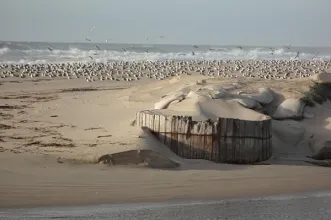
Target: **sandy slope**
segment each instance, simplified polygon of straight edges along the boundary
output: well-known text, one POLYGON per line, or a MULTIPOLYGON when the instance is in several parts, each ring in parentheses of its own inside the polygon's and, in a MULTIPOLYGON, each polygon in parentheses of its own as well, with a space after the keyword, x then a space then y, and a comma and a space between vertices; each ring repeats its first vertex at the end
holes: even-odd
MULTIPOLYGON (((111 167, 104 165, 88 164, 96 161, 100 155, 132 149, 151 147, 139 137, 141 130, 128 124, 134 119, 136 111, 153 108, 153 104, 166 94, 186 83, 203 78, 199 75, 190 77, 183 77, 179 80, 154 82, 150 85, 140 81, 141 85, 133 88, 131 83, 98 83, 88 84, 84 81, 73 81, 63 80, 32 82, 26 80, 22 83, 5 83, 0 86, 1 93, 0 104, 9 104, 16 109, 1 109, 0 148, 0 207, 11 207, 105 203, 111 202, 154 201, 193 198, 215 198, 245 196, 325 189, 331 189, 331 177, 327 168, 311 166, 302 162, 278 163, 282 165, 254 166, 240 166, 217 164, 204 161, 187 161, 177 170, 160 170, 130 167, 111 167), (62 89, 92 87, 101 91, 71 91, 62 89), (77 160, 72 162, 58 163, 56 158, 59 157, 77 160)), ((261 81, 248 82, 243 80, 228 79, 228 84, 239 83, 245 91, 253 90, 269 83, 271 87, 276 87, 288 97, 296 97, 300 88, 310 83, 306 81, 283 82, 261 81), (296 91, 293 86, 298 84, 296 91)))

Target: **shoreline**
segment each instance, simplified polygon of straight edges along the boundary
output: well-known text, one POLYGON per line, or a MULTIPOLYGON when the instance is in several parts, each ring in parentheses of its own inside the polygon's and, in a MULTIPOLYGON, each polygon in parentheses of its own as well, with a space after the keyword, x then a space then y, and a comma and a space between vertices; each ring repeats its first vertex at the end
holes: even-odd
POLYGON ((306 198, 323 197, 331 197, 331 190, 318 190, 316 191, 302 191, 286 193, 249 195, 249 196, 222 197, 208 198, 188 198, 182 199, 164 200, 150 201, 144 200, 132 202, 121 202, 99 203, 101 202, 87 204, 83 203, 79 204, 55 205, 43 206, 45 205, 38 206, 8 207, 0 207, 0 211, 30 210, 49 209, 63 209, 98 208, 130 208, 163 207, 180 205, 188 205, 211 204, 215 204, 225 202, 247 201, 266 200, 285 200, 306 198))
MULTIPOLYGON (((50 158, 42 159, 38 156, 26 155, 30 162, 20 162, 20 166, 25 166, 24 173, 19 170, 12 172, 2 168, 2 179, 0 183, 0 208, 31 208, 35 207, 76 206, 111 204, 145 203, 190 200, 205 200, 238 199, 245 197, 262 197, 289 194, 315 192, 331 190, 331 176, 328 175, 329 169, 323 167, 291 165, 264 165, 260 166, 238 165, 237 169, 227 170, 225 166, 224 170, 159 170, 144 168, 116 167, 109 167, 102 165, 75 165, 59 164, 50 158), (14 182, 20 176, 21 182, 14 182), (44 165, 38 168, 40 164, 44 165)), ((6 153, 8 158, 14 159, 19 156, 6 153)))

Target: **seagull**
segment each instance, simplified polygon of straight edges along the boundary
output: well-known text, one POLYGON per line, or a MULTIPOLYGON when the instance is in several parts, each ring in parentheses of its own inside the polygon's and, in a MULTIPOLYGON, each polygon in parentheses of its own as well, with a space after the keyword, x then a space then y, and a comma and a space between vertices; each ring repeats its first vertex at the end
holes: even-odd
POLYGON ((215 51, 215 49, 211 48, 209 48, 209 51, 215 51))
POLYGON ((242 47, 240 46, 236 47, 239 48, 241 51, 242 49, 242 47))
POLYGON ((125 48, 121 48, 122 51, 126 52, 127 50, 125 48))
POLYGON ((291 47, 291 45, 287 45, 289 46, 283 46, 287 49, 290 49, 291 47))
POLYGON ((274 55, 274 49, 270 47, 269 48, 271 51, 271 55, 274 55))
POLYGON ((104 41, 108 43, 109 40, 111 40, 111 38, 109 38, 104 41))
POLYGON ((49 45, 48 49, 49 51, 53 51, 53 50, 49 45))
POLYGON ((192 53, 193 56, 196 55, 193 50, 192 53))
POLYGON ((319 52, 315 54, 314 55, 312 59, 314 59, 321 53, 319 52))
POLYGON ((300 52, 297 52, 296 56, 293 58, 295 59, 299 57, 300 52))
POLYGON ((85 37, 85 40, 89 42, 91 42, 91 40, 85 37))
POLYGON ((24 57, 20 57, 25 60, 27 59, 24 57))
POLYGON ((196 45, 194 45, 193 48, 198 48, 198 46, 196 45))
POLYGON ((97 45, 94 45, 99 51, 100 49, 97 45))
POLYGON ((149 51, 147 50, 144 51, 147 53, 149 53, 149 51))
POLYGON ((184 53, 180 53, 179 56, 186 56, 186 54, 184 53))
POLYGON ((88 57, 91 58, 93 61, 93 57, 91 56, 88 57))

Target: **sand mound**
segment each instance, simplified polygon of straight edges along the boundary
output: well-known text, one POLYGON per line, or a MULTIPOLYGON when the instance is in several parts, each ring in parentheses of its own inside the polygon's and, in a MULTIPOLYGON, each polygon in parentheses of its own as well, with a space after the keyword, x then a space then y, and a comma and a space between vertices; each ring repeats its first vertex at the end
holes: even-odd
POLYGON ((258 102, 262 104, 268 104, 272 102, 274 98, 272 92, 269 88, 259 88, 259 93, 257 94, 242 94, 240 95, 245 96, 258 102))
POLYGON ((146 166, 151 168, 166 169, 175 168, 179 166, 179 164, 172 160, 164 156, 157 152, 152 150, 145 149, 143 150, 132 150, 115 153, 111 154, 107 154, 102 156, 98 159, 98 163, 104 162, 102 163, 107 164, 114 166, 123 165, 131 165, 146 166))
POLYGON ((97 163, 109 164, 113 166, 124 165, 131 165, 146 166, 151 168, 166 169, 176 168, 180 166, 181 159, 169 150, 166 146, 161 143, 155 138, 147 127, 142 127, 142 133, 140 136, 140 140, 144 140, 137 143, 141 149, 130 150, 109 154, 103 155, 98 159, 97 163))
POLYGON ((303 101, 299 99, 286 99, 280 104, 273 115, 273 118, 278 119, 302 119, 303 115, 303 112, 305 105, 303 101))
POLYGON ((331 83, 331 73, 324 72, 326 73, 321 73, 312 75, 312 76, 309 78, 313 81, 317 83, 331 83))
POLYGON ((249 109, 259 108, 262 106, 255 99, 264 101, 264 103, 272 101, 273 97, 268 93, 270 93, 268 89, 261 89, 259 95, 251 96, 254 98, 251 98, 244 96, 233 94, 227 91, 232 89, 237 85, 228 88, 224 88, 220 85, 210 85, 200 84, 195 82, 183 86, 171 93, 165 96, 159 101, 155 103, 155 109, 167 109, 178 112, 177 115, 189 115, 194 117, 194 120, 208 120, 206 119, 216 120, 220 117, 227 118, 235 118, 245 120, 264 120, 268 118, 267 116, 255 111, 249 109))

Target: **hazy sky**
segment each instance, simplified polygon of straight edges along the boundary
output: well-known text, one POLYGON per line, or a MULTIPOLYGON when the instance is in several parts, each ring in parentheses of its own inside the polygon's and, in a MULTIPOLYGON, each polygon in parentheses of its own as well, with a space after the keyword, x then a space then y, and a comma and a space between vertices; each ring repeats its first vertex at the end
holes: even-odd
POLYGON ((112 42, 137 43, 204 44, 233 45, 285 45, 289 44, 304 46, 331 46, 331 0, 0 0, 0 40, 17 41, 81 42, 85 41, 85 36, 95 42, 104 42, 107 38, 111 38, 112 42), (147 36, 153 40, 146 40, 147 36), (94 24, 95 28, 89 31, 94 24), (158 36, 164 36, 163 40, 158 36))

